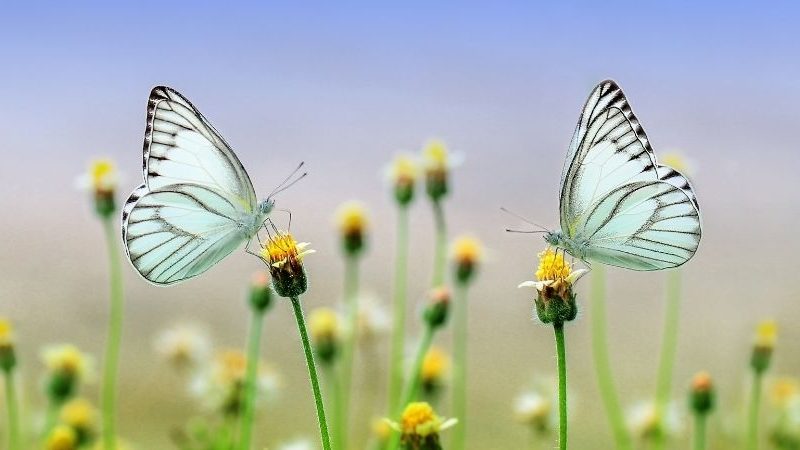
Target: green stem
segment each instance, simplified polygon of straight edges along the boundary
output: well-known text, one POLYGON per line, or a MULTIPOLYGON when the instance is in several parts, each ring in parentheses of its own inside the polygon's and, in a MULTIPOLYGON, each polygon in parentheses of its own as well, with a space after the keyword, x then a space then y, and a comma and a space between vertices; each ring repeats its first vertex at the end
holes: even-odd
POLYGON ((323 450, 331 450, 330 440, 327 421, 324 408, 323 397, 319 386, 319 382, 314 359, 307 331, 302 308, 300 302, 299 297, 291 297, 292 305, 303 347, 309 374, 310 381, 314 397, 323 450))
POLYGON ((392 412, 396 410, 403 383, 403 368, 407 306, 406 307, 407 294, 408 244, 409 237, 408 214, 408 206, 400 206, 398 210, 394 284, 392 336, 391 340, 390 373, 388 392, 388 411, 392 412))
POLYGON ((333 416, 331 421, 334 427, 333 442, 333 448, 336 450, 344 450, 343 436, 339 431, 338 424, 340 424, 342 419, 342 409, 343 405, 342 398, 342 389, 341 389, 336 370, 328 364, 322 366, 328 382, 329 391, 332 392, 333 397, 332 402, 333 416))
MULTIPOLYGON (((421 383, 421 379, 420 375, 425 357, 432 343, 434 332, 434 328, 430 326, 426 326, 423 335, 416 352, 414 363, 408 376, 406 382, 407 383, 397 410, 391 414, 395 417, 400 417, 402 413, 403 408, 416 399, 421 383)), ((401 436, 399 432, 393 432, 388 447, 389 450, 397 450, 400 444, 400 440, 401 436)))
POLYGON ((14 374, 12 370, 7 370, 5 373, 5 394, 7 411, 8 429, 8 450, 18 450, 20 441, 19 420, 19 407, 15 385, 14 374))
POLYGON ((566 357, 566 353, 563 323, 555 323, 554 328, 557 350, 559 389, 559 450, 567 450, 568 427, 567 410, 567 380, 566 357))
POLYGON ((747 450, 756 450, 758 447, 758 427, 760 403, 762 387, 763 374, 759 371, 754 371, 751 399, 749 414, 748 434, 747 445, 747 450))
POLYGON ((693 450, 706 450, 706 414, 695 414, 695 424, 693 444, 693 450))
POLYGON ((54 401, 50 401, 48 404, 45 419, 45 424, 43 432, 43 436, 46 440, 52 430, 55 426, 57 421, 58 415, 63 404, 62 402, 54 401))
POLYGON ((654 443, 654 450, 663 449, 666 441, 666 436, 663 431, 664 423, 664 416, 671 392, 673 371, 677 349, 680 313, 681 272, 678 268, 667 273, 667 291, 666 298, 667 302, 659 366, 655 400, 655 415, 659 423, 658 431, 655 436, 654 443))
POLYGON ((456 283, 453 306, 454 312, 454 358, 453 387, 453 398, 452 402, 453 414, 459 421, 459 426, 453 430, 452 450, 463 450, 466 444, 467 394, 467 352, 468 322, 467 283, 456 283))
POLYGON ((103 447, 107 450, 116 450, 116 383, 118 368, 123 316, 123 302, 122 279, 117 243, 117 230, 111 217, 102 218, 108 250, 110 277, 110 312, 104 362, 102 393, 103 425, 103 447))
POLYGON ((252 438, 257 396, 257 381, 260 352, 260 343, 262 335, 264 316, 264 311, 253 308, 249 332, 247 354, 247 365, 246 369, 244 407, 242 420, 240 428, 239 447, 242 450, 249 450, 251 447, 252 438))
POLYGON ((446 251, 447 239, 445 215, 441 201, 433 201, 433 208, 435 224, 436 234, 434 262, 432 284, 433 289, 440 286, 444 283, 446 257, 446 251))
POLYGON ((358 334, 358 256, 346 256, 345 263, 344 298, 347 314, 347 326, 349 331, 343 350, 341 364, 341 374, 339 386, 342 391, 339 395, 342 409, 341 415, 335 424, 336 430, 335 434, 342 444, 342 450, 346 449, 348 439, 351 389, 353 372, 353 365, 358 334))
POLYGON ((608 352, 606 321, 605 290, 605 271, 603 266, 599 264, 594 264, 592 272, 591 293, 592 343, 596 374, 603 402, 612 430, 616 444, 617 450, 628 450, 632 449, 631 439, 626 428, 623 414, 619 402, 613 380, 608 352))

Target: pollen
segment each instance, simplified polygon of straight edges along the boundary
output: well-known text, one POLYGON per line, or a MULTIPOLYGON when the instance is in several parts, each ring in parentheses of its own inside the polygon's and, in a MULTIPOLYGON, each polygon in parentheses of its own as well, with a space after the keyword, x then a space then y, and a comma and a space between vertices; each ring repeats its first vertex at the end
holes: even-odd
POLYGON ((558 252, 548 248, 543 252, 538 254, 539 260, 539 265, 535 274, 537 279, 540 281, 545 281, 563 279, 567 278, 572 272, 571 265, 565 261, 563 252, 558 252))
POLYGON ((279 268, 288 263, 301 262, 305 255, 314 251, 306 249, 309 243, 298 243, 290 233, 278 233, 275 237, 270 239, 266 246, 262 250, 262 258, 274 267, 279 268))
POLYGON ((404 411, 402 417, 402 431, 404 434, 411 435, 421 434, 429 429, 434 432, 439 419, 435 414, 433 408, 426 402, 413 402, 408 405, 404 411))

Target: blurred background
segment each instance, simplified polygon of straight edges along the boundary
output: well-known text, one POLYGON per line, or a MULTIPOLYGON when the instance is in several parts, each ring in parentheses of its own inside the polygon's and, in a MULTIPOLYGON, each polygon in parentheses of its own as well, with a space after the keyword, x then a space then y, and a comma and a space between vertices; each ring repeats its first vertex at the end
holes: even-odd
MULTIPOLYGON (((279 207, 292 209, 294 234, 318 250, 306 260, 312 286, 305 301, 308 308, 340 301, 343 269, 332 215, 341 202, 357 198, 369 207, 371 228, 362 288, 388 303, 390 299, 395 211, 383 173, 392 156, 400 150, 417 152, 429 137, 443 138, 464 160, 453 172, 452 195, 446 204, 451 236, 470 231, 482 240, 490 252, 470 298, 470 449, 522 449, 529 433, 513 420, 512 401, 538 377, 555 374, 552 331, 531 318, 531 292, 515 288, 531 276, 543 244, 538 236, 506 234, 502 229, 519 222, 498 210, 502 205, 553 228, 557 227, 559 176, 569 140, 584 100, 598 80, 613 78, 624 88, 658 155, 678 149, 690 160, 703 216, 703 239, 696 257, 684 267, 684 293, 674 393, 682 406, 690 376, 702 368, 714 375, 720 391, 720 413, 711 418, 712 433, 721 433, 746 399, 747 367, 754 326, 760 318, 777 317, 780 333, 773 374, 800 374, 800 282, 794 271, 800 243, 799 149, 796 136, 800 90, 796 4, 729 2, 646 4, 639 2, 464 3, 431 5, 427 2, 307 4, 272 2, 264 5, 142 1, 127 5, 86 2, 24 2, 5 5, 0 22, 1 223, 0 313, 15 320, 28 408, 41 406, 38 351, 43 344, 70 341, 101 357, 107 317, 107 267, 102 231, 86 194, 75 189, 75 180, 93 157, 108 156, 117 161, 124 176, 119 201, 141 182, 141 152, 147 95, 154 84, 171 85, 192 100, 233 146, 261 194, 269 192, 302 159, 311 175, 277 198, 279 207)), ((204 276, 172 288, 150 286, 125 262, 126 319, 121 353, 120 434, 143 448, 169 448, 169 433, 197 410, 183 383, 153 352, 154 335, 181 320, 204 323, 219 347, 244 347, 248 317, 245 294, 251 274, 264 264, 243 252, 236 252, 204 276)), ((608 288, 611 355, 623 404, 652 397, 662 325, 664 274, 610 270, 608 288)), ((262 355, 280 371, 284 388, 258 419, 258 442, 267 443, 316 434, 312 399, 290 306, 279 301, 267 317, 262 355)), ((578 298, 582 314, 566 328, 573 401, 571 432, 574 448, 612 448, 594 377, 589 336, 588 283, 584 282, 578 298)), ((412 207, 411 301, 419 305, 430 276, 433 236, 430 204, 420 200, 412 207)), ((376 397, 385 389, 379 382, 361 394, 376 397)), ((388 338, 376 348, 388 353, 388 338)))

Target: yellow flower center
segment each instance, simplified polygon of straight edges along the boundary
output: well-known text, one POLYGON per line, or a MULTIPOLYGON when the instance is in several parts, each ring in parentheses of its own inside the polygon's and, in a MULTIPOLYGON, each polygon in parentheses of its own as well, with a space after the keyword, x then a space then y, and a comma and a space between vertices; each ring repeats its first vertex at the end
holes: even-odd
POLYGON ((45 357, 48 368, 52 371, 62 372, 74 375, 81 375, 84 371, 86 363, 85 357, 77 347, 68 344, 51 349, 45 357))
POLYGON ((571 274, 572 270, 571 265, 566 262, 564 258, 564 253, 555 251, 549 248, 538 254, 539 260, 539 265, 535 275, 538 281, 547 281, 567 278, 571 274))
POLYGON ((460 264, 474 264, 478 262, 482 255, 482 249, 479 241, 472 237, 461 237, 455 242, 454 249, 454 259, 460 264))
POLYGON ((448 167, 448 151, 445 143, 440 140, 430 140, 423 149, 423 155, 426 164, 426 168, 430 171, 445 171, 448 167))
POLYGON ((65 425, 59 425, 53 429, 47 440, 46 447, 47 450, 72 450, 77 449, 77 436, 75 431, 71 428, 65 425))
POLYGON ((244 379, 247 365, 247 358, 241 351, 235 350, 226 350, 217 355, 218 373, 221 382, 235 382, 244 379))
POLYGON ((773 320, 764 320, 758 324, 756 332, 755 343, 755 347, 771 349, 774 348, 777 338, 777 323, 773 320))
POLYGON ((107 159, 99 159, 92 162, 89 169, 89 174, 92 186, 95 190, 102 191, 108 191, 114 189, 116 181, 116 168, 113 162, 107 159))
POLYGON ((353 201, 344 204, 340 207, 337 216, 337 222, 342 234, 346 235, 359 234, 363 233, 367 225, 367 221, 365 208, 360 203, 353 201))
POLYGON ((420 375, 424 381, 430 382, 434 382, 442 378, 449 364, 449 360, 447 354, 437 347, 433 347, 426 353, 420 375))
POLYGON ((436 431, 434 426, 439 420, 435 414, 433 408, 426 402, 412 402, 405 409, 402 416, 402 430, 404 434, 415 434, 426 435, 436 431))
POLYGON ((392 181, 396 184, 409 184, 415 182, 417 175, 417 166, 413 159, 407 155, 398 155, 394 160, 390 172, 392 181))
POLYGON ((308 243, 298 243, 290 233, 278 233, 275 237, 270 239, 262 250, 261 255, 263 259, 269 262, 269 264, 275 267, 280 267, 287 263, 294 261, 300 262, 309 251, 304 249, 308 243))

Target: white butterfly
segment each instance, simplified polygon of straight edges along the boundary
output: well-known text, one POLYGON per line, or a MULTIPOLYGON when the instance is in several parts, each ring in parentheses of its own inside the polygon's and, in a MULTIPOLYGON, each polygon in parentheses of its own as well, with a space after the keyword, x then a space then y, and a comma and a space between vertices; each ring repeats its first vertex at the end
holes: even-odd
POLYGON ((122 215, 122 235, 128 257, 138 272, 149 281, 161 285, 178 283, 203 273, 257 233, 274 207, 272 195, 259 203, 248 174, 230 147, 199 111, 183 96, 171 88, 160 86, 152 90, 148 102, 143 164, 144 183, 131 194, 124 207, 122 215))
POLYGON ((622 91, 614 81, 606 80, 597 85, 586 102, 574 133, 562 173, 560 197, 560 216, 561 230, 547 233, 544 239, 551 245, 562 248, 576 258, 637 270, 657 270, 680 266, 694 256, 701 237, 699 206, 689 180, 672 168, 658 163, 646 135, 622 91))

